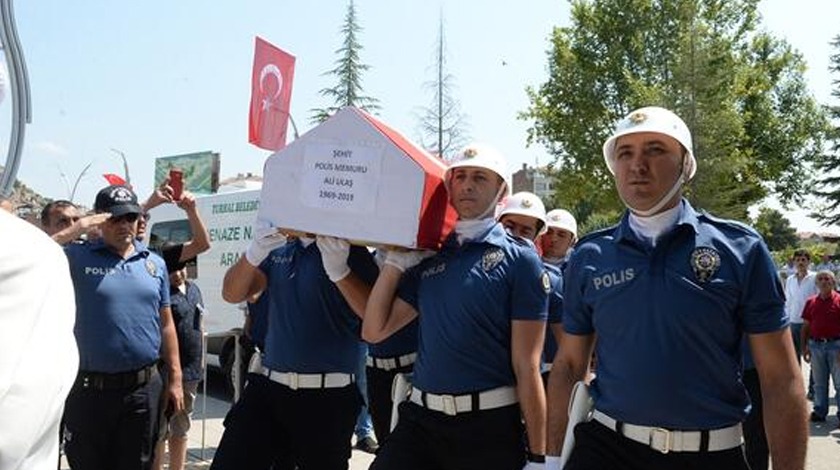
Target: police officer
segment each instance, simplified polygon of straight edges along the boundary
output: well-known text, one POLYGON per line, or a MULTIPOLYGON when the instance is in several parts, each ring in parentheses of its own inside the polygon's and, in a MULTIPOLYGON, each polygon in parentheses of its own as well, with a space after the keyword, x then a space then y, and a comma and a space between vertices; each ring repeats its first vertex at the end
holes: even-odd
POLYGON ((549 278, 531 243, 508 235, 493 217, 494 208, 508 190, 503 175, 507 167, 501 154, 486 145, 475 144, 468 146, 448 168, 445 177, 449 198, 459 217, 453 234, 447 239, 441 252, 409 270, 424 256, 418 252, 390 252, 370 297, 363 325, 363 337, 370 342, 380 342, 418 317, 419 321, 419 343, 410 399, 400 405, 398 425, 383 444, 371 468, 377 470, 482 468, 487 469, 542 468, 545 438, 545 398, 539 372, 539 359, 544 336, 549 278), (530 456, 527 463, 521 418, 524 417, 530 456))
MULTIPOLYGON (((546 224, 549 219, 543 203, 537 195, 529 192, 519 192, 506 199, 497 217, 499 221, 511 235, 545 246, 544 238, 549 236, 550 225, 546 224)), ((549 303, 547 323, 548 328, 545 335, 541 368, 543 380, 546 381, 554 355, 557 350, 557 345, 562 335, 562 312, 563 274, 559 265, 546 261, 545 250, 543 260, 550 279, 551 289, 549 297, 549 303)), ((552 254, 558 254, 560 250, 557 243, 549 242, 552 254)), ((552 235, 561 241, 568 238, 562 236, 552 235)))
MULTIPOLYGON (((749 227, 696 211, 682 196, 682 186, 695 175, 696 165, 690 133, 684 122, 672 112, 655 106, 635 110, 619 122, 615 131, 602 147, 607 166, 614 176, 619 195, 628 209, 618 225, 583 237, 569 261, 564 294, 564 341, 549 380, 549 454, 559 454, 565 430, 569 396, 575 381, 583 380, 594 345, 599 372, 591 387, 594 404, 593 419, 574 428, 576 442, 565 469, 708 469, 712 468, 747 469, 742 444, 741 424, 749 409, 749 400, 741 380, 741 340, 747 335, 761 380, 769 441, 774 469, 803 469, 807 432, 804 395, 784 309, 782 290, 766 246, 759 235, 749 227)), ((550 458, 548 468, 559 468, 559 461, 550 458)))
MULTIPOLYGON (((563 209, 553 209, 546 214, 546 224, 547 228, 544 234, 538 238, 538 243, 542 250, 542 260, 548 265, 558 268, 561 273, 561 281, 559 285, 559 297, 562 302, 562 279, 568 259, 573 251, 573 247, 577 240, 577 221, 571 213, 563 209)), ((562 304, 559 306, 560 315, 551 315, 555 309, 549 308, 549 326, 554 334, 546 334, 543 356, 543 377, 547 380, 547 374, 551 369, 553 361, 558 349, 558 343, 562 335, 562 304)), ((555 295, 552 293, 552 303, 555 295)))
POLYGON ((170 380, 162 405, 178 413, 183 407, 181 372, 175 326, 171 314, 168 276, 164 261, 135 239, 140 209, 135 195, 127 186, 113 185, 103 189, 97 194, 94 206, 96 213, 109 213, 110 217, 101 225, 101 238, 95 241, 69 245, 65 248, 74 282, 77 310, 75 332, 80 354, 80 372, 66 403, 65 420, 67 436, 65 451, 71 467, 81 469, 148 469, 152 463, 158 427, 158 414, 163 385, 156 365, 162 354, 170 380))
POLYGON ((255 237, 242 258, 227 271, 223 284, 223 297, 230 302, 241 302, 267 289, 270 291, 268 329, 260 375, 251 375, 241 399, 230 412, 225 422, 226 427, 212 464, 211 469, 267 469, 273 462, 293 462, 300 470, 321 469, 346 469, 351 453, 350 443, 361 401, 354 375, 358 359, 360 322, 357 316, 363 314, 370 289, 378 271, 370 253, 363 247, 351 246, 344 240, 321 237, 317 240, 302 238, 288 240, 266 222, 258 220, 255 225, 255 237))

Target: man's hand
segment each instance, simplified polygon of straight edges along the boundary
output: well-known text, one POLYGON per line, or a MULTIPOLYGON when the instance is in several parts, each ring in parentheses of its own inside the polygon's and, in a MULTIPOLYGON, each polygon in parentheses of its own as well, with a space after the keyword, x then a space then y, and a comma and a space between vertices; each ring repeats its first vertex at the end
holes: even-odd
POLYGON ((286 244, 288 238, 279 232, 277 227, 272 226, 270 222, 258 218, 254 225, 254 238, 246 249, 245 256, 249 264, 253 266, 258 267, 268 256, 271 251, 286 244))
POLYGON ((317 236, 316 241, 317 245, 321 253, 322 262, 325 270, 330 280, 335 283, 345 278, 351 271, 347 263, 350 249, 350 245, 348 241, 338 238, 326 236, 317 236))
POLYGON ((174 202, 173 195, 174 192, 171 186, 169 186, 169 179, 167 176, 149 197, 143 205, 143 209, 147 211, 157 206, 166 203, 174 202))
POLYGON ((806 341, 806 343, 802 345, 802 356, 803 360, 807 363, 811 363, 811 354, 809 346, 806 341))
POLYGON ((187 191, 183 191, 181 199, 177 201, 174 201, 179 208, 185 211, 190 211, 196 209, 196 200, 195 195, 187 191))
POLYGON ((401 252, 390 250, 387 253, 384 264, 393 266, 402 272, 418 264, 423 260, 433 255, 434 253, 430 251, 424 251, 416 250, 401 252))
POLYGON ((167 388, 165 406, 172 409, 173 414, 178 413, 184 410, 184 401, 182 385, 182 380, 171 380, 167 388))

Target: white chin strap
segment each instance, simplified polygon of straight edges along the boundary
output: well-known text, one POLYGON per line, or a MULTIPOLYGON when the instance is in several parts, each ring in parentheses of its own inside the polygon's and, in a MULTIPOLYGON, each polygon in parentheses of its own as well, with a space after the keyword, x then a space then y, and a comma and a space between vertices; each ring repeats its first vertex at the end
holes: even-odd
POLYGON ((670 190, 653 206, 646 210, 641 210, 631 207, 627 201, 621 198, 626 207, 639 217, 649 217, 656 214, 661 211, 664 206, 678 193, 685 181, 686 160, 687 154, 684 154, 683 156, 681 173, 670 190))

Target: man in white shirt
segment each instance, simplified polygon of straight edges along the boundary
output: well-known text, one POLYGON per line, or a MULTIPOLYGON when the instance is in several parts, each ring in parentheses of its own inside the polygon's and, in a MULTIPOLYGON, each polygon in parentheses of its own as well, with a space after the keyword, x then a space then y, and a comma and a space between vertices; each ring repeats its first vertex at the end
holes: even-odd
POLYGON ((75 296, 66 258, 60 247, 36 226, 0 210, 0 470, 55 470, 59 456, 59 425, 65 400, 76 377, 79 360, 73 329, 75 318, 75 296))
POLYGON ((809 270, 810 264, 810 254, 804 250, 797 250, 794 254, 794 264, 795 272, 787 277, 785 287, 786 311, 791 323, 791 331, 798 361, 801 364, 802 351, 800 341, 801 331, 803 324, 802 315, 806 300, 810 297, 818 293, 815 283, 815 273, 809 270))

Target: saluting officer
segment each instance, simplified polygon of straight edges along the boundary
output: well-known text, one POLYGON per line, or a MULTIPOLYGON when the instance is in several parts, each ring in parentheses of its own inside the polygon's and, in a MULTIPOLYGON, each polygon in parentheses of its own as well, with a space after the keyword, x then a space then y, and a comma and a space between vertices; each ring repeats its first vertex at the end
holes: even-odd
POLYGON ((531 243, 508 235, 493 217, 496 205, 509 191, 503 176, 507 168, 501 154, 486 145, 474 144, 467 147, 444 174, 450 200, 459 216, 454 233, 447 239, 441 252, 411 269, 424 255, 418 252, 389 252, 370 297, 363 325, 363 338, 374 343, 383 340, 419 317, 419 342, 410 401, 401 404, 399 422, 390 437, 383 443, 371 468, 376 470, 405 469, 498 469, 539 468, 543 459, 545 439, 545 396, 539 373, 539 359, 544 336, 549 278, 531 243), (527 464, 521 417, 524 417, 531 456, 527 464))
POLYGON ((66 454, 71 467, 81 469, 147 469, 152 463, 158 428, 158 413, 163 385, 156 365, 162 354, 171 381, 167 388, 163 405, 177 412, 183 409, 182 375, 175 326, 171 312, 168 274, 163 260, 135 239, 138 219, 141 213, 135 194, 127 186, 113 185, 101 190, 96 197, 94 208, 97 213, 109 213, 110 217, 100 225, 101 237, 95 241, 69 245, 65 248, 74 282, 77 311, 75 332, 80 354, 80 372, 66 403, 65 415, 66 435, 66 454))
MULTIPOLYGON (((551 213, 547 214, 543 203, 537 195, 529 192, 519 192, 506 199, 497 217, 499 221, 510 234, 546 246, 543 240, 551 235, 547 232, 553 227, 547 223, 551 213)), ((543 373, 543 381, 547 380, 548 372, 562 334, 563 284, 563 274, 560 265, 547 261, 544 252, 543 261, 550 279, 551 291, 550 290, 546 335, 543 349, 541 369, 543 373)), ((548 242, 551 249, 550 254, 559 254, 560 243, 548 242)), ((566 241, 567 237, 553 235, 557 239, 566 241)), ((570 245, 565 244, 566 250, 570 245)))
MULTIPOLYGON (((593 419, 575 426, 576 443, 565 469, 746 469, 741 426, 751 403, 742 383, 741 340, 747 336, 760 378, 769 440, 774 469, 803 469, 808 430, 803 389, 789 331, 782 290, 766 246, 753 228, 696 211, 682 196, 682 186, 695 175, 696 164, 690 131, 682 120, 670 111, 656 106, 635 110, 623 119, 602 148, 608 169, 614 176, 619 195, 628 209, 618 225, 589 235, 579 242, 567 266, 563 325, 566 332, 549 381, 549 454, 559 454, 566 426, 569 395, 575 382, 583 380, 594 345, 599 371, 591 387, 594 404, 593 419)), ((559 461, 550 458, 548 468, 559 468, 559 461)))
POLYGON ((255 228, 255 237, 240 260, 227 271, 223 284, 223 296, 228 302, 237 303, 251 298, 265 290, 269 291, 268 328, 261 370, 250 375, 241 399, 230 412, 225 421, 226 428, 213 461, 211 469, 265 469, 274 464, 287 468, 326 470, 346 469, 351 455, 351 439, 362 400, 354 376, 358 361, 360 320, 356 315, 363 315, 370 288, 378 273, 375 262, 366 248, 350 245, 346 241, 328 237, 287 239, 267 222, 257 220, 255 228))

